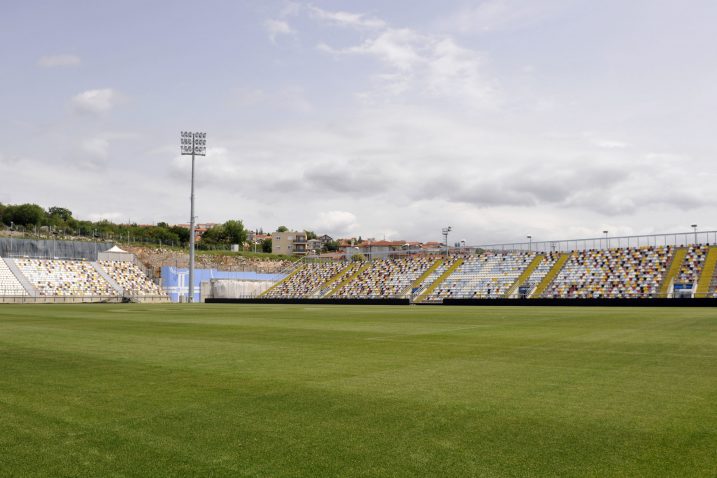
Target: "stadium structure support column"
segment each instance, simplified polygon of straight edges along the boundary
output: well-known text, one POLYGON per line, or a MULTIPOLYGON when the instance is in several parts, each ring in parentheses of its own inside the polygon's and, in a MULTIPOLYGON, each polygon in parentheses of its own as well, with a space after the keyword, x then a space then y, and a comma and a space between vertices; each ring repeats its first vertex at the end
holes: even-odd
POLYGON ((183 131, 181 134, 181 155, 191 155, 192 159, 191 166, 191 184, 190 207, 189 247, 189 265, 188 302, 194 302, 194 266, 195 244, 195 215, 194 211, 195 205, 194 183, 195 173, 195 156, 205 156, 206 152, 206 133, 200 132, 189 132, 183 131))

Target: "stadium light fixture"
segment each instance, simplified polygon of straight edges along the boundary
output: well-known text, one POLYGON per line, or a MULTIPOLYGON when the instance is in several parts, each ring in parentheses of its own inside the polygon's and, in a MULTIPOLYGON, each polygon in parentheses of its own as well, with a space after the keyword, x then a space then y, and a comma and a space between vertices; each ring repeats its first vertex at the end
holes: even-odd
POLYGON ((528 235, 526 236, 529 241, 529 252, 533 251, 532 250, 532 235, 528 235))
POLYGON ((453 227, 449 226, 447 227, 442 229, 442 233, 444 237, 444 239, 446 250, 446 257, 450 256, 449 255, 448 236, 449 232, 451 232, 453 227))
POLYGON ((608 231, 606 230, 605 230, 601 232, 606 235, 605 236, 606 249, 608 249, 610 248, 608 235, 608 231))
POLYGON ((181 155, 191 155, 192 159, 191 166, 191 184, 190 207, 190 224, 189 269, 188 302, 194 302, 194 266, 195 244, 195 224, 194 203, 195 197, 194 193, 195 161, 195 156, 206 156, 206 132, 194 132, 182 131, 180 134, 180 145, 181 155))
POLYGON ((690 226, 693 228, 694 236, 694 241, 696 245, 697 243, 697 224, 694 224, 690 226))

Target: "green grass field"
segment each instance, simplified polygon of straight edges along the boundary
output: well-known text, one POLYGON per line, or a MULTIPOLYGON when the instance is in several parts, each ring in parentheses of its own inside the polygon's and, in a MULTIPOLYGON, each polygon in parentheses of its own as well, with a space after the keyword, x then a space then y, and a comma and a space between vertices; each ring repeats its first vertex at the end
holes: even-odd
POLYGON ((717 309, 648 309, 217 305, 0 306, 0 476, 24 477, 37 476, 306 476, 517 476, 669 476, 674 477, 717 476, 717 309))

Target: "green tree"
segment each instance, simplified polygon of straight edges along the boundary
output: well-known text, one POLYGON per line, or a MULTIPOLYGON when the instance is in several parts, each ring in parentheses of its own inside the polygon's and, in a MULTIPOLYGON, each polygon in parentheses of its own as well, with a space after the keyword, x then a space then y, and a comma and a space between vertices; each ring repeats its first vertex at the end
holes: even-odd
POLYGON ((178 241, 185 244, 189 242, 190 235, 189 230, 190 229, 179 226, 172 226, 169 230, 173 233, 178 237, 178 241))
POLYGON ((305 232, 308 240, 316 239, 317 237, 316 233, 313 231, 306 230, 305 232))
POLYGON ((216 225, 204 232, 201 239, 203 244, 212 245, 224 243, 224 239, 225 235, 223 225, 216 225))
POLYGON ((44 209, 38 205, 34 204, 20 204, 22 205, 8 206, 3 215, 3 220, 8 224, 12 222, 17 225, 22 225, 26 227, 43 224, 47 219, 47 215, 44 209))
POLYGON ((285 226, 282 225, 277 228, 277 232, 287 232, 289 229, 285 226))
POLYGON ((66 223, 68 221, 72 218, 72 212, 68 209, 60 207, 54 207, 48 208, 48 215, 50 219, 55 219, 66 223))
POLYGON ((247 232, 241 220, 229 220, 223 224, 224 240, 229 244, 238 244, 241 246, 247 239, 247 232))
POLYGON ((358 253, 351 256, 351 260, 356 262, 358 261, 362 261, 362 262, 367 260, 365 255, 361 253, 358 253))
POLYGON ((261 245, 262 252, 267 253, 271 253, 272 251, 272 239, 270 238, 266 238, 262 240, 261 245))
POLYGON ((337 241, 330 241, 325 244, 325 249, 329 252, 334 252, 338 250, 339 248, 339 242, 337 241))

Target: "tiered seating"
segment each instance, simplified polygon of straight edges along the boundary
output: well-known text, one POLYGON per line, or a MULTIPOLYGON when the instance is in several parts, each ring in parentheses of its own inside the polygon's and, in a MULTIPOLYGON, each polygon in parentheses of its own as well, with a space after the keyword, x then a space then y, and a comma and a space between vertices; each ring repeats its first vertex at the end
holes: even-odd
POLYGON ((90 262, 83 261, 65 260, 17 259, 16 264, 21 271, 41 296, 73 296, 80 297, 95 296, 108 297, 119 295, 97 271, 90 262))
MULTIPOLYGON (((348 264, 344 262, 324 262, 322 263, 310 263, 303 266, 302 269, 282 283, 270 290, 264 297, 281 298, 300 298, 305 297, 342 271, 348 264)), ((358 264, 354 264, 354 272, 358 264)))
POLYGON ((610 249, 606 250, 591 250, 574 252, 564 267, 546 291, 544 296, 558 298, 622 298, 651 297, 658 293, 659 284, 666 270, 672 251, 669 247, 651 247, 610 249))
POLYGON ((538 266, 531 274, 525 284, 519 284, 522 286, 526 286, 528 289, 528 296, 530 296, 538 285, 549 272, 555 264, 560 256, 560 253, 556 252, 552 252, 545 254, 545 257, 538 266))
POLYGON ((433 264, 434 259, 427 256, 414 256, 405 258, 373 260, 369 267, 351 281, 339 289, 333 296, 339 298, 383 298, 396 297, 400 295, 433 264))
POLYGON ((534 252, 514 252, 502 253, 488 252, 478 256, 471 256, 435 290, 431 294, 426 300, 431 301, 440 301, 447 298, 495 298, 502 297, 530 263, 536 255, 534 252))
POLYGON ((24 296, 29 295, 1 257, 0 259, 0 296, 24 296))
POLYGON ((140 268, 132 262, 122 261, 99 261, 99 263, 106 272, 108 276, 118 284, 123 290, 124 296, 165 296, 166 294, 159 286, 152 282, 140 268))
POLYGON ((681 265, 678 273, 674 280, 675 283, 684 284, 696 284, 699 279, 709 248, 707 245, 690 245, 687 249, 686 255, 681 265))
POLYGON ((452 255, 447 257, 445 256, 432 257, 430 261, 440 260, 441 264, 435 269, 420 283, 416 289, 412 291, 415 297, 421 296, 428 287, 429 287, 442 275, 460 258, 464 258, 461 256, 452 255))

